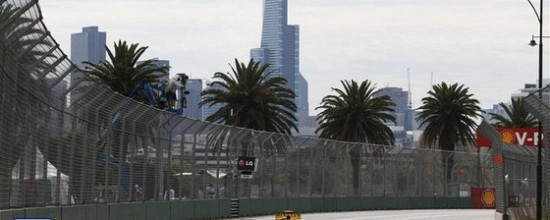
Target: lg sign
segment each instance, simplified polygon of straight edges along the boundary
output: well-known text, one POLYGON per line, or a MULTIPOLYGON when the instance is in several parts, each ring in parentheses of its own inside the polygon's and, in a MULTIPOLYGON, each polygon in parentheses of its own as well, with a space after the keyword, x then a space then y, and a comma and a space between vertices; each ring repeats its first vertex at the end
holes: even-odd
MULTIPOLYGON (((538 134, 539 136, 538 128, 497 128, 498 133, 499 132, 504 143, 534 147, 538 145, 538 134)), ((477 147, 488 147, 492 146, 489 140, 483 136, 479 132, 477 135, 477 147)))
POLYGON ((237 169, 240 171, 255 171, 256 165, 256 158, 254 157, 246 157, 242 156, 244 157, 239 157, 237 160, 237 169))

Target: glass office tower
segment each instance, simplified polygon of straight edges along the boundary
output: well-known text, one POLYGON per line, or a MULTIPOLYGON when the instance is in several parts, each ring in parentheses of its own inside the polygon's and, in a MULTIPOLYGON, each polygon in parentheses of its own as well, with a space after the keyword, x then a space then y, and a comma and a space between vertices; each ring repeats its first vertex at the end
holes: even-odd
POLYGON ((257 61, 270 64, 268 71, 273 76, 279 76, 287 79, 287 88, 292 89, 297 95, 295 102, 298 107, 298 111, 295 116, 300 122, 305 119, 308 114, 307 93, 304 89, 307 89, 307 82, 300 72, 299 63, 299 25, 287 25, 287 18, 288 4, 287 0, 264 0, 263 11, 263 24, 260 48, 255 48, 250 51, 251 58, 257 61))

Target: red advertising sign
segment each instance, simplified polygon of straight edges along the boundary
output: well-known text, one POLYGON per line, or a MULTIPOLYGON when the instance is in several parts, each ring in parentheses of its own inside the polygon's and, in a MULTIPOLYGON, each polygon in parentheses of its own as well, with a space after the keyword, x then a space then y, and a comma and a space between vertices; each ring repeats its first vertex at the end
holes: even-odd
MULTIPOLYGON (((529 128, 497 128, 497 130, 500 134, 502 139, 505 143, 528 146, 533 147, 537 146, 538 138, 538 128, 534 127, 529 128)), ((489 140, 479 133, 477 133, 477 139, 476 137, 478 147, 490 147, 492 146, 489 140)))
POLYGON ((472 187, 471 190, 472 208, 477 209, 493 209, 495 208, 496 198, 495 190, 492 188, 486 188, 472 187))

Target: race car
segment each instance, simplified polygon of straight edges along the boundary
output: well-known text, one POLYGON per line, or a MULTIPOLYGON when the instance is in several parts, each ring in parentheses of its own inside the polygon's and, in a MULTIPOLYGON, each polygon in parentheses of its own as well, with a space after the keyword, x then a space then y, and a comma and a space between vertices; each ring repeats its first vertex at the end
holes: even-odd
POLYGON ((283 213, 277 214, 276 213, 275 220, 301 220, 301 214, 297 212, 291 211, 293 210, 284 210, 283 213))

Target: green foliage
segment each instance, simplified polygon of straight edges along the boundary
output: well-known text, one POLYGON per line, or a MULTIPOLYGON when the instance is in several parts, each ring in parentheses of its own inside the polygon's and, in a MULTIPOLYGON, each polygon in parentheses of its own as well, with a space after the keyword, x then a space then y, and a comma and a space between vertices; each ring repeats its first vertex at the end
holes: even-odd
POLYGON ((534 127, 538 126, 538 120, 531 114, 525 109, 523 99, 521 98, 511 98, 511 101, 508 105, 502 102, 498 104, 503 108, 507 115, 503 115, 492 113, 490 113, 492 119, 497 121, 494 126, 500 127, 504 127, 509 128, 513 127, 517 128, 534 127))
POLYGON ((205 120, 219 123, 258 130, 288 134, 290 134, 292 129, 297 130, 295 114, 297 108, 294 102, 295 95, 293 91, 284 87, 287 82, 283 77, 272 76, 266 72, 268 65, 250 60, 248 64, 242 63, 235 59, 235 66, 231 66, 232 72, 228 73, 216 72, 213 77, 214 81, 211 88, 206 90, 201 93, 203 99, 199 106, 210 106, 218 104, 225 105, 205 120))
POLYGON ((460 142, 465 145, 475 143, 475 127, 476 125, 475 118, 481 117, 482 110, 479 106, 479 101, 473 98, 473 95, 468 92, 468 88, 461 85, 456 84, 447 85, 444 81, 440 84, 434 85, 428 93, 429 96, 422 98, 422 105, 416 110, 419 110, 416 119, 421 121, 420 127, 427 125, 421 138, 421 143, 430 148, 437 144, 439 149, 445 150, 454 151, 455 145, 460 142))
MULTIPOLYGON (((153 64, 158 59, 149 59, 138 63, 141 57, 148 47, 140 47, 138 43, 129 45, 126 41, 119 41, 114 43, 114 51, 112 51, 105 45, 110 61, 105 60, 101 61, 97 64, 88 62, 82 62, 86 65, 83 71, 91 76, 91 80, 96 80, 111 88, 112 90, 128 97, 134 89, 142 83, 149 83, 156 82, 160 76, 158 73, 167 73, 169 67, 159 67, 153 64)), ((110 153, 119 160, 123 160, 126 156, 128 151, 127 146, 129 139, 128 134, 122 132, 118 127, 121 124, 114 124, 114 128, 112 133, 113 145, 110 153)), ((137 95, 133 98, 139 101, 144 101, 142 96, 137 95)), ((106 121, 103 123, 111 123, 106 121)))
POLYGON ((315 109, 321 110, 317 118, 320 124, 315 133, 320 133, 320 137, 325 138, 344 141, 361 142, 366 142, 378 144, 394 144, 394 138, 393 133, 385 123, 389 121, 395 122, 395 117, 389 114, 395 110, 393 108, 394 104, 389 96, 377 96, 377 91, 368 79, 359 84, 353 81, 341 81, 344 89, 332 88, 338 94, 325 96, 322 100, 321 105, 315 109))
POLYGON ((169 67, 159 67, 153 64, 158 59, 148 59, 138 64, 139 60, 148 47, 139 47, 139 43, 128 45, 126 41, 120 41, 119 39, 118 43, 114 43, 114 53, 105 45, 110 62, 105 60, 97 64, 88 62, 84 62, 85 66, 85 72, 109 87, 113 90, 123 95, 128 96, 141 83, 154 82, 158 81, 159 76, 155 73, 167 73, 169 67))
MULTIPOLYGON (((378 96, 375 88, 368 79, 359 84, 353 81, 341 81, 344 89, 333 88, 337 95, 328 95, 323 98, 320 106, 315 109, 322 109, 317 118, 320 124, 316 131, 323 138, 338 140, 342 141, 381 144, 393 144, 395 140, 392 131, 384 122, 391 121, 395 123, 395 117, 391 114, 395 105, 389 96, 378 96)), ((349 151, 352 168, 353 185, 355 193, 359 193, 359 169, 361 154, 360 146, 351 146, 349 151)))

